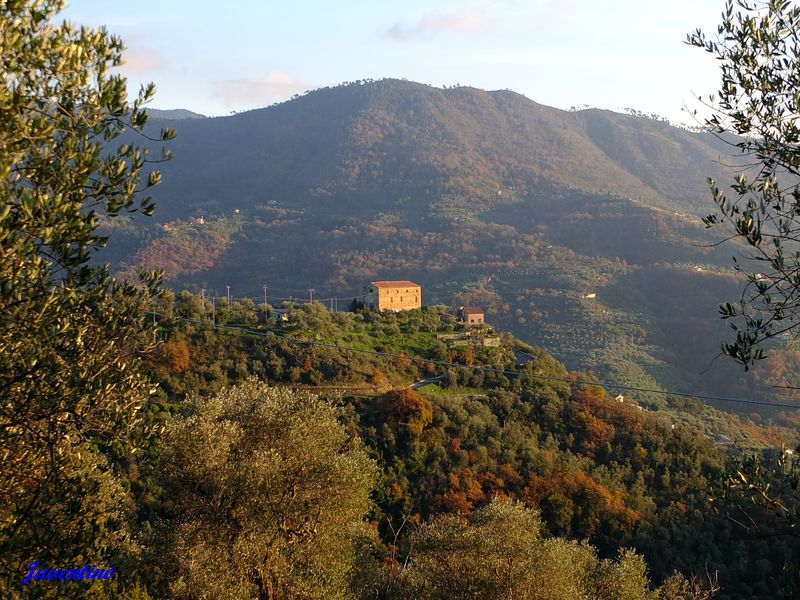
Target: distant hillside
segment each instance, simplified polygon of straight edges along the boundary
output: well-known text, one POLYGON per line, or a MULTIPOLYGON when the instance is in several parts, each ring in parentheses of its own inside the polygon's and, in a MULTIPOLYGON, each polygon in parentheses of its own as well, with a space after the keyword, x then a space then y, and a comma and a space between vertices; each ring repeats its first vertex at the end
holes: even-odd
POLYGON ((206 119, 205 115, 199 114, 186 109, 158 109, 148 108, 147 112, 151 119, 166 120, 174 120, 197 119, 206 119))
MULTIPOLYGON (((274 304, 315 291, 315 297, 351 301, 370 279, 413 279, 422 284, 424 301, 485 305, 490 321, 548 350, 570 367, 634 385, 737 396, 775 397, 776 377, 745 378, 733 364, 715 359, 727 328, 718 318, 717 303, 734 300, 737 282, 730 269, 733 248, 718 246, 697 217, 714 209, 707 190, 707 176, 729 182, 732 148, 712 135, 687 131, 653 119, 596 110, 569 112, 543 106, 511 91, 486 92, 472 88, 441 89, 406 81, 386 80, 321 89, 282 104, 226 117, 153 122, 153 127, 175 126, 179 136, 170 144, 175 159, 163 165, 164 184, 156 190, 158 228, 148 221, 116 222, 107 253, 119 273, 130 276, 136 267, 164 269, 170 285, 221 294, 229 284, 237 295, 259 298, 267 284, 274 304)), ((776 352, 772 372, 790 374, 800 365, 800 355, 776 352)))
POLYGON ((534 194, 545 184, 634 199, 644 204, 697 212, 705 197, 707 176, 721 174, 718 161, 730 152, 712 136, 685 131, 654 120, 602 111, 567 112, 538 104, 512 91, 488 92, 471 88, 440 89, 407 81, 387 80, 318 90, 283 104, 221 118, 184 121, 176 124, 180 134, 172 145, 175 158, 166 168, 160 213, 169 218, 190 214, 198 209, 209 211, 247 208, 270 200, 296 205, 312 201, 359 207, 377 212, 402 207, 424 213, 430 203, 444 197, 463 197, 482 204, 534 194))

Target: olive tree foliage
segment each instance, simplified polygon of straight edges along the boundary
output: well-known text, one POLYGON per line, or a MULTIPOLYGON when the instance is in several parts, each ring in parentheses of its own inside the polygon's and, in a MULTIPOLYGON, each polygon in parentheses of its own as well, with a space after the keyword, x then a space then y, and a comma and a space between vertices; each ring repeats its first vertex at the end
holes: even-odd
POLYGON ((600 598, 611 600, 655 600, 661 597, 658 592, 650 589, 646 566, 643 558, 631 551, 623 551, 617 560, 599 560, 595 549, 587 544, 556 538, 542 538, 539 512, 507 499, 496 499, 486 506, 474 512, 467 521, 452 515, 439 517, 420 529, 412 538, 409 564, 400 576, 404 589, 400 597, 435 599, 485 598, 535 600, 574 600, 600 598))
MULTIPOLYGON (((800 538, 800 467, 793 452, 783 449, 767 451, 762 455, 752 455, 741 458, 729 471, 726 492, 735 499, 744 499, 750 505, 773 512, 781 518, 780 527, 773 527, 770 533, 774 535, 784 535, 800 538)), ((744 518, 745 526, 758 528, 754 519, 744 518)), ((741 505, 736 507, 740 517, 746 512, 741 505)))
POLYGON ((541 534, 542 523, 538 512, 510 499, 496 498, 488 505, 475 511, 468 519, 453 515, 440 516, 420 528, 409 540, 410 554, 407 567, 399 575, 400 590, 391 598, 446 599, 450 600, 479 598, 534 600, 707 600, 715 595, 719 588, 694 578, 690 580, 676 572, 657 589, 651 587, 644 558, 631 550, 622 550, 616 559, 599 559, 596 549, 588 544, 557 538, 544 538, 541 534))
POLYGON ((130 143, 113 143, 126 129, 140 130, 147 119, 142 107, 153 93, 152 87, 142 90, 132 104, 128 102, 125 79, 110 70, 122 62, 123 43, 102 29, 79 28, 53 22, 64 3, 57 0, 0 0, 0 491, 0 555, 4 573, 16 576, 25 561, 77 564, 107 560, 110 552, 131 545, 124 520, 130 499, 120 479, 118 462, 139 447, 147 434, 141 413, 154 387, 136 368, 135 357, 149 344, 142 323, 142 308, 157 288, 157 277, 150 276, 141 288, 120 284, 111 279, 107 267, 92 258, 106 241, 100 232, 101 221, 132 211, 153 212, 153 201, 138 192, 159 182, 159 173, 149 170, 146 152, 130 143))
POLYGON ((190 417, 170 424, 161 445, 163 483, 169 516, 165 524, 167 564, 175 565, 168 594, 178 598, 336 599, 350 597, 360 541, 370 537, 364 519, 371 507, 370 497, 378 472, 360 440, 352 436, 337 420, 337 408, 313 395, 287 388, 271 388, 253 379, 210 398, 192 400, 190 417))
MULTIPOLYGON (((783 557, 784 580, 782 586, 785 598, 800 598, 800 555, 797 551, 800 539, 800 467, 796 453, 783 447, 740 457, 729 467, 726 484, 718 493, 719 498, 727 500, 721 507, 725 507, 725 516, 754 538, 775 537, 781 536, 792 539, 793 556, 783 557), (773 518, 764 518, 766 514, 773 518)), ((780 560, 777 556, 771 560, 780 560)))
POLYGON ((786 0, 728 0, 716 36, 708 37, 700 30, 688 36, 687 43, 704 49, 720 60, 721 80, 719 91, 709 98, 713 113, 706 123, 714 132, 736 134, 735 144, 747 161, 745 171, 737 176, 728 194, 717 182, 709 180, 717 212, 703 219, 708 227, 721 226, 730 236, 743 242, 747 250, 745 259, 736 263, 736 269, 747 277, 739 302, 723 304, 720 308, 722 317, 730 320, 736 337, 722 346, 724 352, 747 367, 764 356, 764 342, 781 334, 792 332, 796 340, 800 318, 800 151, 800 7, 786 0))

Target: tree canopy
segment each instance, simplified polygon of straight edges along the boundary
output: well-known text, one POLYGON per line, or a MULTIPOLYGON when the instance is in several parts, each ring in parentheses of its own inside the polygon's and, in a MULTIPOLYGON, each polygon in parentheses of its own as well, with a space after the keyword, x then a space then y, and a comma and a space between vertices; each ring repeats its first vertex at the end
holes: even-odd
POLYGON ((752 1, 746 0, 728 1, 715 37, 708 37, 700 29, 688 36, 687 42, 712 54, 721 62, 720 90, 708 100, 714 111, 707 123, 716 133, 737 135, 732 142, 741 152, 747 163, 732 185, 730 195, 713 178, 710 183, 717 212, 703 219, 707 226, 723 226, 727 234, 743 243, 748 250, 745 261, 736 261, 736 269, 746 277, 739 302, 722 304, 720 311, 723 318, 730 320, 737 336, 723 345, 723 351, 747 367, 764 356, 764 342, 782 334, 797 333, 800 322, 800 187, 797 182, 800 175, 800 121, 800 7, 787 0, 752 1))
MULTIPOLYGON (((103 30, 53 23, 64 2, 57 0, 14 0, 0 3, 0 457, 0 553, 6 574, 16 572, 25 561, 101 561, 111 552, 133 547, 124 522, 130 502, 119 476, 120 464, 147 438, 143 411, 154 385, 136 367, 136 358, 150 343, 142 323, 143 308, 157 288, 157 276, 146 277, 144 287, 116 283, 95 256, 106 240, 100 232, 101 221, 134 211, 152 214, 154 202, 139 192, 160 182, 157 170, 148 172, 148 152, 130 143, 112 144, 125 130, 140 130, 147 118, 142 106, 154 94, 152 85, 142 90, 132 104, 128 101, 125 78, 110 71, 122 63, 122 41, 103 30)), ((173 132, 163 131, 161 139, 170 138, 173 132)))
POLYGON ((588 544, 557 538, 542 538, 538 512, 507 499, 495 498, 490 504, 474 512, 467 521, 453 515, 440 516, 421 528, 413 537, 411 554, 408 565, 401 577, 405 597, 431 599, 454 599, 481 598, 542 600, 600 598, 611 600, 683 600, 707 598, 702 587, 676 574, 657 590, 651 590, 646 564, 641 556, 630 550, 622 550, 616 560, 598 558, 596 550, 588 544))
POLYGON ((283 388, 271 388, 252 379, 205 400, 194 399, 191 418, 174 422, 167 432, 162 453, 164 484, 172 516, 168 525, 172 532, 169 554, 182 574, 171 589, 175 598, 347 598, 357 539, 367 524, 362 521, 371 507, 370 495, 376 482, 377 469, 361 442, 337 422, 337 412, 334 406, 310 394, 283 388))

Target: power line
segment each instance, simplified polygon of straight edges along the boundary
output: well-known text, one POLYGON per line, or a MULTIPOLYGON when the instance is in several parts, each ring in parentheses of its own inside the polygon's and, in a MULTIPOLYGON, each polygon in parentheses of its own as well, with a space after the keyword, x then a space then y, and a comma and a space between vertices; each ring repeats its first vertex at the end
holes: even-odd
MULTIPOLYGON (((265 298, 268 300, 278 300, 291 301, 300 304, 312 302, 308 298, 295 296, 246 296, 235 296, 231 295, 231 303, 244 300, 251 300, 255 303, 265 298)), ((341 294, 315 299, 314 302, 326 304, 333 300, 344 299, 360 299, 365 298, 371 294, 363 293, 354 295, 348 294, 341 295, 341 294)), ((219 296, 209 296, 217 298, 226 298, 226 294, 219 296)), ((308 288, 304 291, 309 292, 308 288)))
MULTIPOLYGON (((695 393, 680 392, 640 387, 601 381, 582 380, 571 378, 513 371, 477 365, 466 365, 440 360, 344 346, 332 343, 324 342, 291 336, 279 335, 273 332, 248 329, 226 325, 213 325, 203 321, 179 317, 177 320, 217 329, 223 329, 257 336, 277 339, 304 345, 321 347, 403 360, 409 360, 428 364, 432 363, 441 366, 451 367, 463 370, 477 371, 549 381, 560 382, 576 385, 587 385, 634 392, 648 393, 723 402, 727 402, 792 409, 800 409, 799 405, 695 393)), ((156 312, 152 314, 167 318, 171 318, 156 312)))
MULTIPOLYGON (((497 292, 494 284, 490 287, 469 288, 459 284, 453 284, 445 286, 428 286, 428 295, 437 298, 447 295, 452 295, 460 292, 462 293, 497 292)), ((351 291, 344 292, 333 288, 333 295, 318 298, 317 301, 324 304, 333 300, 344 299, 353 299, 357 300, 365 298, 371 294, 363 292, 350 293, 351 291)), ((506 293, 522 294, 531 290, 527 288, 518 288, 512 283, 495 279, 493 283, 506 287, 506 293)), ((302 296, 275 296, 269 295, 268 300, 292 301, 299 303, 309 303, 309 299, 302 296)), ((231 302, 244 299, 259 300, 264 296, 231 296, 231 302)), ((292 291, 292 288, 270 287, 274 290, 292 291)), ((309 288, 298 288, 293 291, 308 292, 309 288)), ((227 297, 224 294, 216 297, 227 297)), ((567 271, 568 274, 577 271, 567 271)), ((578 294, 578 290, 572 290, 578 294)))
MULTIPOLYGON (((433 285, 427 286, 428 294, 440 298, 445 295, 452 295, 460 292, 464 293, 487 292, 497 292, 496 286, 505 287, 505 291, 509 293, 521 294, 530 289, 526 288, 519 288, 514 283, 503 281, 496 274, 491 276, 494 284, 490 287, 484 285, 474 288, 465 286, 474 284, 468 281, 464 284, 453 283, 445 285, 433 285)), ((319 298, 320 302, 325 303, 337 298, 362 299, 370 294, 359 291, 348 290, 343 291, 333 288, 323 288, 327 292, 334 294, 324 298, 319 298)), ((308 299, 301 296, 269 296, 269 300, 278 300, 295 301, 299 303, 308 302, 308 299)), ((271 285, 270 290, 278 290, 282 292, 297 292, 308 293, 309 288, 285 288, 271 285)), ((564 273, 569 274, 582 273, 577 270, 561 271, 555 267, 546 267, 539 270, 545 273, 564 273)), ((237 297, 231 296, 232 301, 248 298, 253 299, 264 297, 250 296, 237 297)), ((223 295, 217 297, 227 297, 223 295)))

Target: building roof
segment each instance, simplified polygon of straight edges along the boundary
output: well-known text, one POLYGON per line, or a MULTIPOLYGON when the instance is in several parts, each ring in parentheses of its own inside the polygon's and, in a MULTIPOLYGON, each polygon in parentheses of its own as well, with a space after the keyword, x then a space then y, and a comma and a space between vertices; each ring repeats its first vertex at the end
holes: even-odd
POLYGON ((400 280, 398 281, 378 281, 370 282, 370 285, 374 286, 380 289, 394 288, 417 287, 422 287, 417 284, 407 280, 400 280))
POLYGON ((464 314, 483 314, 484 312, 485 311, 481 308, 477 307, 461 307, 460 309, 463 315, 464 314))

